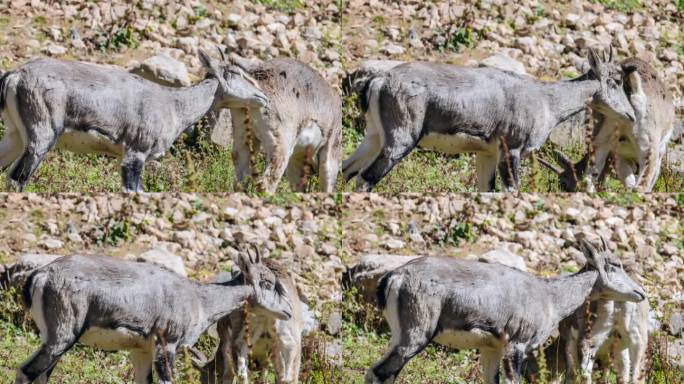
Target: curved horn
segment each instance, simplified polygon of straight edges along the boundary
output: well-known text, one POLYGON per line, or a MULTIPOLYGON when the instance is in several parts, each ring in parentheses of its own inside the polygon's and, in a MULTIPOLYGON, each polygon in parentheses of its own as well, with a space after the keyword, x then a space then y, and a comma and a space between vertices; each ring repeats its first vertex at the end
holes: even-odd
POLYGON ((565 170, 569 170, 573 168, 573 164, 563 153, 558 150, 554 150, 553 152, 555 160, 556 160, 561 167, 565 170))
POLYGON ((601 251, 608 251, 609 249, 607 241, 603 235, 600 236, 602 247, 601 251))
POLYGON ((537 157, 537 161, 550 170, 555 173, 559 175, 562 174, 562 170, 561 170, 557 168, 549 162, 544 159, 540 157, 537 157))
POLYGON ((609 57, 608 62, 613 62, 613 55, 614 51, 612 45, 613 44, 609 45, 609 57))
POLYGON ((261 251, 259 246, 255 247, 255 254, 256 260, 255 258, 255 263, 261 263, 262 257, 261 251))
POLYGON ((218 49, 219 55, 220 57, 222 62, 225 63, 226 61, 226 57, 224 52, 217 44, 216 47, 217 51, 218 49))

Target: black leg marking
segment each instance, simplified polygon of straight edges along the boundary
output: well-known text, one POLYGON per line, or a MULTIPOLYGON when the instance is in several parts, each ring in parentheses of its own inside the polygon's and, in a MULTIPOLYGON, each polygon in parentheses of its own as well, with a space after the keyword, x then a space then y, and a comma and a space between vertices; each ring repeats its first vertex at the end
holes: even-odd
POLYGON ((129 191, 141 191, 141 180, 144 163, 144 161, 140 159, 136 158, 125 162, 122 166, 122 180, 124 188, 129 191))

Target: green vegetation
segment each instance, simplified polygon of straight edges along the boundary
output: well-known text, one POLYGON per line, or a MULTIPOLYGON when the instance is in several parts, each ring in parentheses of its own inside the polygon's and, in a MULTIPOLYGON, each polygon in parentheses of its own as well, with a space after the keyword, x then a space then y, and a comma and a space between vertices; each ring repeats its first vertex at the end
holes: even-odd
POLYGON ((273 9, 283 12, 289 12, 287 13, 293 12, 300 8, 304 7, 304 3, 300 0, 251 0, 255 3, 261 4, 273 9))
POLYGON ((139 37, 137 32, 129 25, 118 27, 114 32, 109 33, 102 31, 97 32, 98 37, 97 38, 99 50, 102 52, 111 51, 121 51, 124 47, 133 48, 137 48, 139 45, 139 37))
POLYGON ((476 44, 479 37, 478 33, 474 31, 468 26, 464 26, 458 28, 449 35, 447 37, 445 43, 441 46, 437 48, 442 51, 447 50, 455 52, 460 52, 462 48, 469 49, 474 48, 476 44))
POLYGON ((625 12, 633 11, 639 9, 643 6, 642 5, 640 0, 593 0, 594 2, 599 3, 605 5, 608 9, 612 9, 625 12))

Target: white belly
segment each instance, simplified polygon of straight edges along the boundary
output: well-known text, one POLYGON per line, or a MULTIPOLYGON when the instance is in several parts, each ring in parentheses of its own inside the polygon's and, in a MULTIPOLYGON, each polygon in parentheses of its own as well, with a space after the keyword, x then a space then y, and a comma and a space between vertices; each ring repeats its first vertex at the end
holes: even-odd
POLYGON ((434 133, 429 133, 422 138, 418 144, 419 147, 436 151, 447 154, 458 154, 463 153, 488 151, 489 144, 485 141, 479 138, 467 134, 459 133, 451 135, 434 133))
POLYGON ((140 335, 126 328, 107 329, 96 327, 89 328, 80 338, 79 342, 102 350, 111 351, 138 349, 145 348, 148 344, 148 340, 144 338, 140 335))
POLYGON ((123 146, 113 143, 107 138, 97 132, 92 130, 87 132, 71 130, 66 130, 58 139, 56 147, 78 153, 93 153, 109 155, 115 157, 121 157, 123 152, 123 146))
POLYGON ((488 347, 491 348, 497 348, 501 346, 501 341, 491 333, 477 329, 470 330, 472 331, 448 330, 440 333, 432 340, 435 342, 442 345, 457 349, 476 349, 488 347))

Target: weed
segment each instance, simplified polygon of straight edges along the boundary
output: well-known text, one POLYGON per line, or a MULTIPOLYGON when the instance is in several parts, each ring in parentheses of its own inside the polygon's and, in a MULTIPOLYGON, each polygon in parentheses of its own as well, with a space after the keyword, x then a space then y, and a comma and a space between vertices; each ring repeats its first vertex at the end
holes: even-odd
POLYGON ((455 52, 460 52, 461 48, 471 48, 475 47, 476 43, 478 37, 469 26, 464 26, 456 29, 450 34, 446 40, 445 44, 439 50, 449 50, 455 52))
POLYGON ((125 25, 118 28, 109 34, 100 31, 96 32, 96 38, 98 42, 98 47, 101 52, 105 52, 110 50, 119 52, 123 47, 136 48, 139 46, 139 35, 131 26, 125 25))

